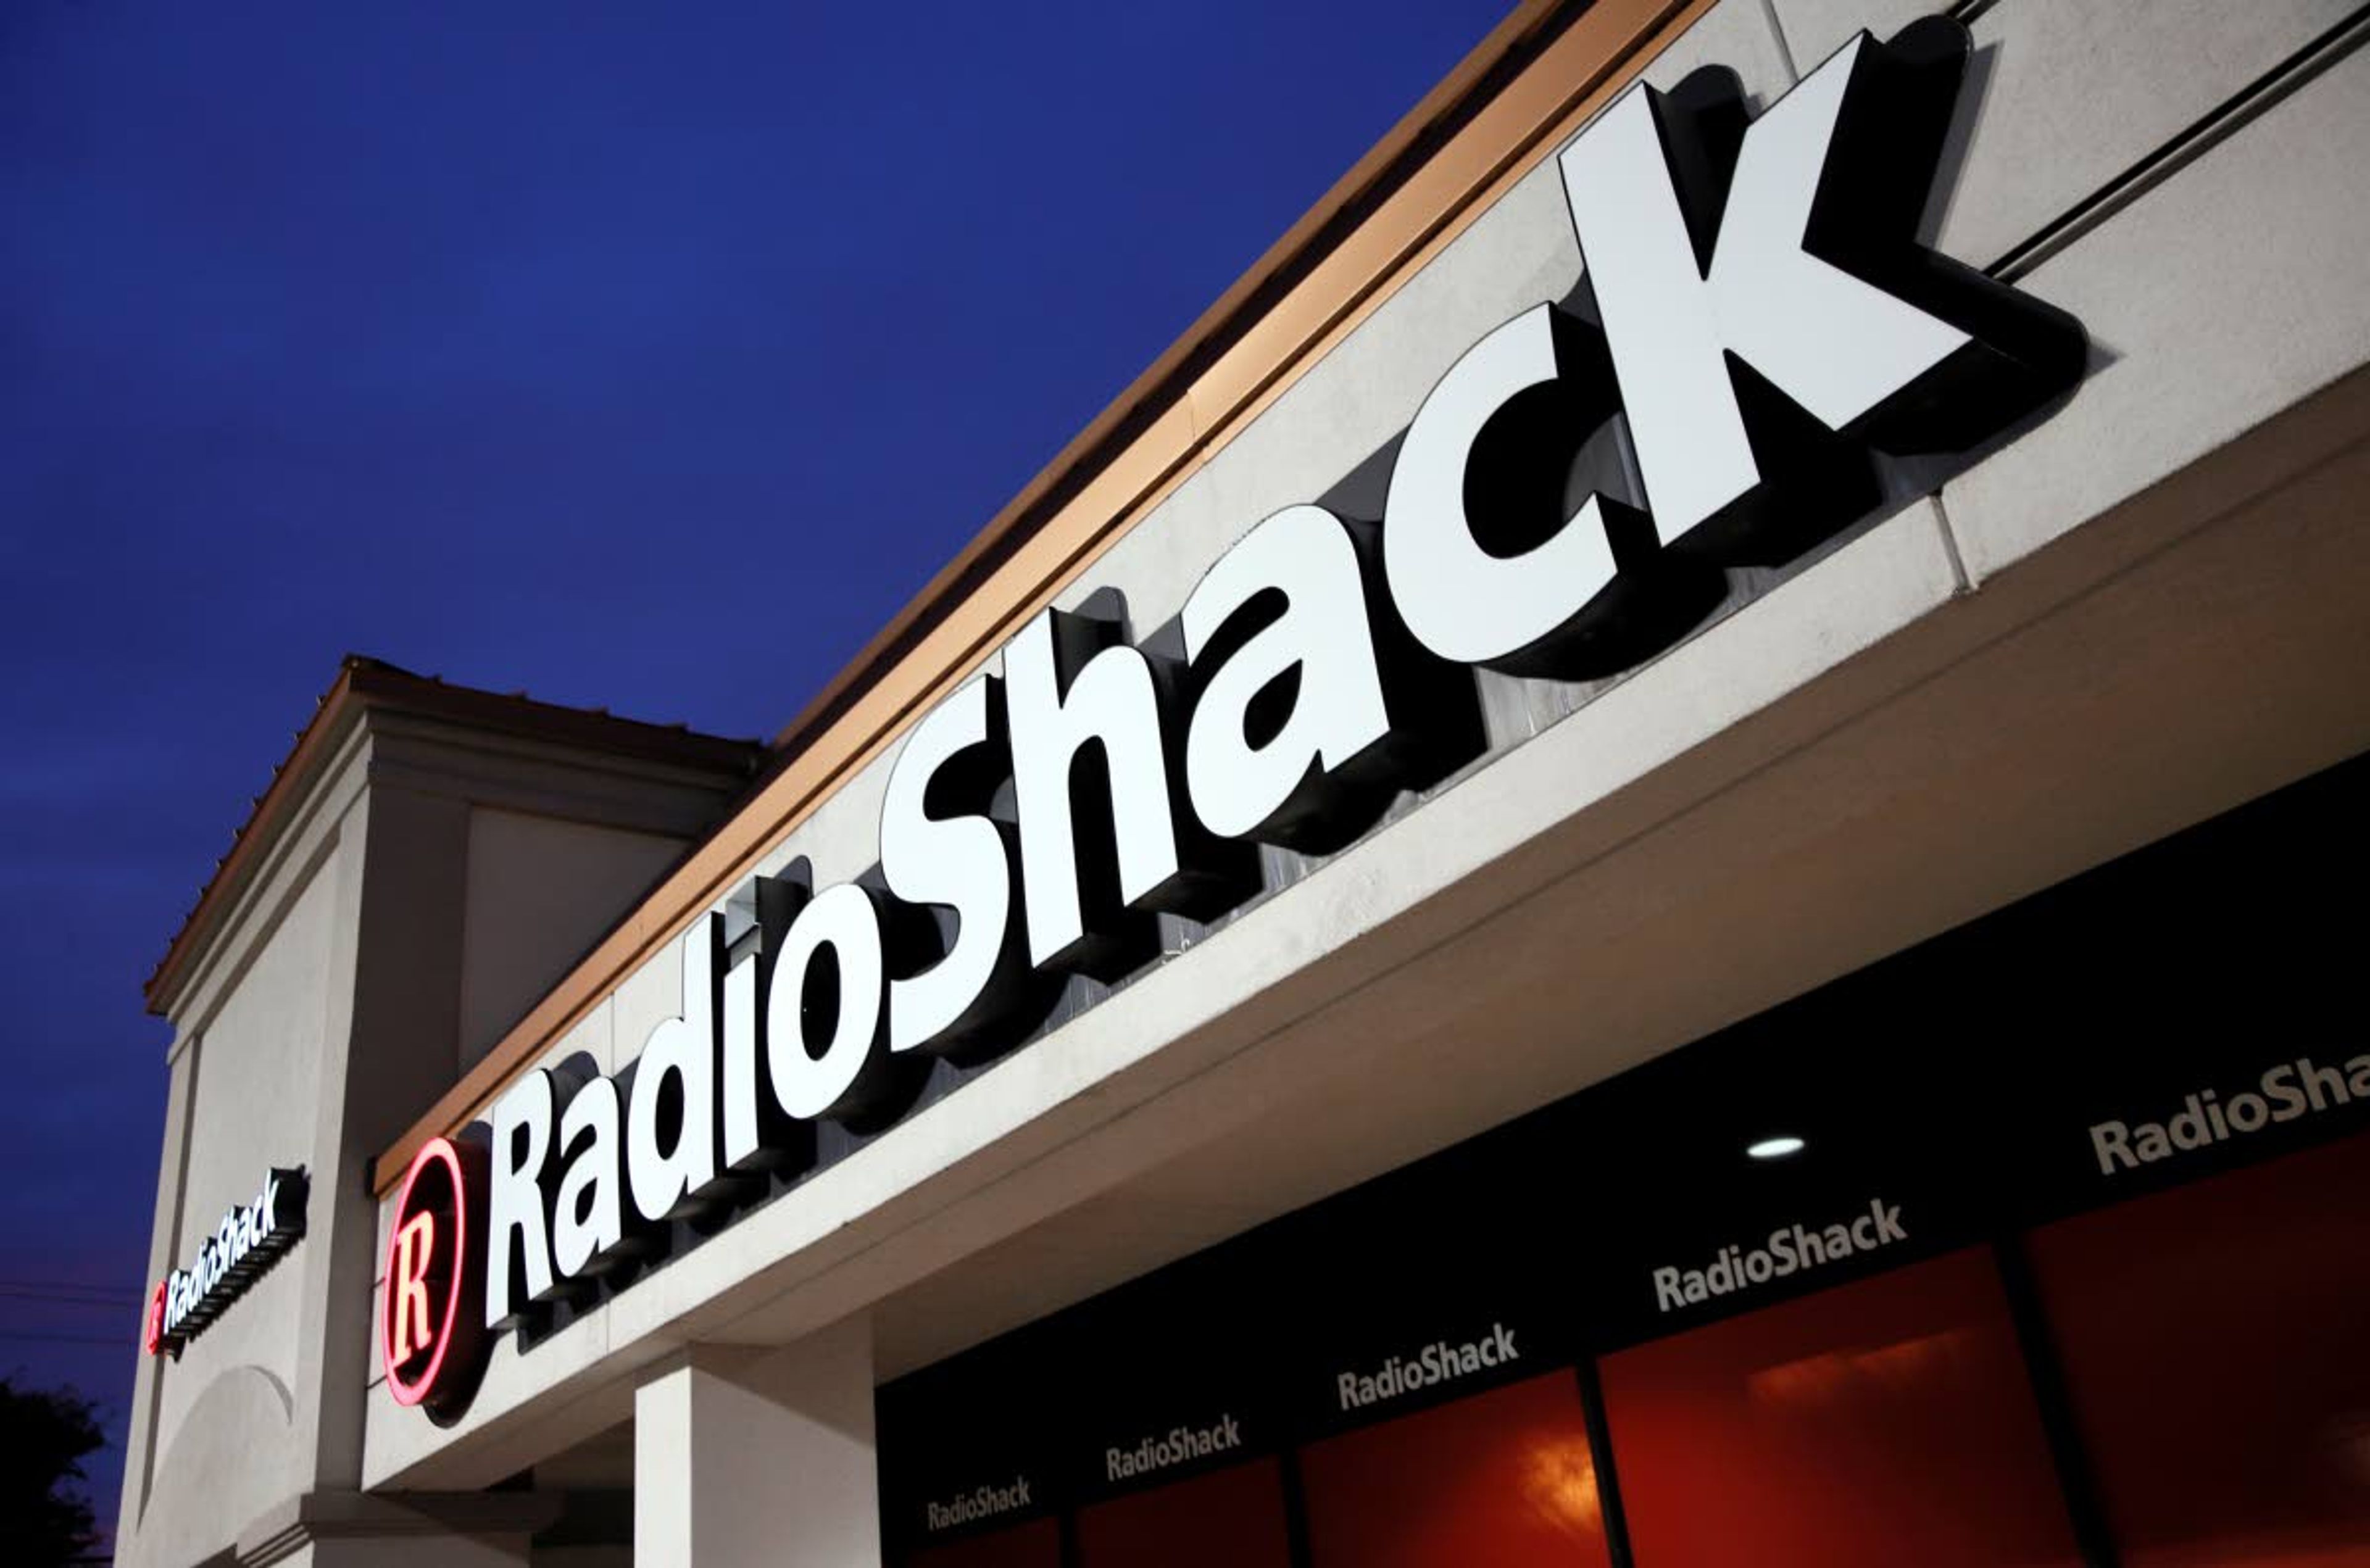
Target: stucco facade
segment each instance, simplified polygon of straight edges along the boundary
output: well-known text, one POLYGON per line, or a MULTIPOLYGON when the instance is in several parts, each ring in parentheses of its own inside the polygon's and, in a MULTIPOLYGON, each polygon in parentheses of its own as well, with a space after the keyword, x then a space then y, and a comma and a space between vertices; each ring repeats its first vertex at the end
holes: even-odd
MULTIPOLYGON (((1260 891, 1216 921, 1163 917, 1161 956, 1113 985, 1076 977, 1046 1028, 992 1065, 937 1068, 916 1107, 887 1128, 830 1144, 811 1173, 533 1336, 501 1333, 466 1413, 443 1426, 387 1397, 378 1347, 394 1205, 387 1156, 487 1115, 426 1125, 483 1061, 621 1071, 683 1002, 681 933, 711 907, 745 924, 740 887, 806 861, 818 889, 869 870, 901 723, 695 900, 682 898, 684 853, 765 807, 754 755, 662 753, 627 733, 526 738, 418 694, 356 705, 268 823, 253 865, 158 1000, 176 1030, 153 1259, 159 1274, 270 1164, 314 1173, 305 1239, 178 1358, 143 1361, 120 1534, 126 1562, 376 1562, 434 1539, 438 1561, 854 1563, 880 1557, 873 1390, 1573 1093, 2365 749, 2370 727, 2370 539, 2357 524, 2370 466, 2370 209, 2356 166, 2370 120, 2370 20, 2345 5, 2001 1, 1961 8, 1976 47, 1921 239, 2080 320, 2090 359, 2073 393, 1959 460, 1887 464, 1882 503, 1782 566, 1729 570, 1720 605, 1669 648, 1585 682, 1475 671, 1485 750, 1335 854, 1261 850, 1260 891), (631 1494, 629 1535, 592 1501, 631 1494)), ((1379 518, 1398 442, 1450 367, 1502 322, 1582 291, 1584 266, 1556 153, 1629 81, 1670 90, 1702 66, 1728 66, 1764 109, 1865 29, 1884 40, 1937 6, 1820 0, 1725 0, 1664 16, 1637 53, 1428 238, 1071 568, 1013 608, 1123 606, 1137 642, 1173 623, 1209 567, 1260 521, 1303 502, 1379 518)), ((936 688, 1000 666, 1001 647, 928 670, 936 688)))

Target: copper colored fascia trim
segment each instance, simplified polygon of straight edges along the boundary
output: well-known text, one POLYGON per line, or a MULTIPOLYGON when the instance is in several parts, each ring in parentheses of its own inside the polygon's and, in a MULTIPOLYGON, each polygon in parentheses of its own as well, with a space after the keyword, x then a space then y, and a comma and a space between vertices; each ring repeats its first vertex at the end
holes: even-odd
POLYGON ((1187 398, 1198 372, 1259 324, 1272 300, 1289 290, 1340 237, 1338 230, 1355 222, 1358 207, 1387 196, 1395 177, 1420 161, 1423 143, 1488 87, 1489 79, 1582 13, 1567 0, 1524 0, 1272 246, 1165 351, 1028 483, 775 738, 777 748, 791 750, 828 724, 954 607, 969 598, 971 589, 1069 500, 1078 486, 1137 444, 1168 407, 1187 398))
MULTIPOLYGON (((794 746, 765 785, 374 1163, 373 1189, 383 1196, 425 1139, 460 1130, 632 971, 749 875, 764 854, 1055 596, 1209 455, 1260 412, 1528 168, 1534 153, 1572 132, 1715 0, 1598 0, 1547 43, 1295 282, 1156 412, 1124 397, 1072 446, 1092 447, 1099 432, 1134 420, 1122 449, 1085 475, 1058 460, 875 641, 897 649, 883 668, 869 650, 784 735, 794 746), (1064 489, 1058 509, 1029 526, 1031 492, 1064 489)), ((1547 6, 1525 6, 1443 86, 1484 81, 1505 51, 1537 30, 1547 6)), ((1190 335, 1161 364, 1203 348, 1190 335)), ((1393 133, 1414 145, 1431 121, 1393 133)), ((1259 269, 1237 291, 1256 292, 1259 269)))

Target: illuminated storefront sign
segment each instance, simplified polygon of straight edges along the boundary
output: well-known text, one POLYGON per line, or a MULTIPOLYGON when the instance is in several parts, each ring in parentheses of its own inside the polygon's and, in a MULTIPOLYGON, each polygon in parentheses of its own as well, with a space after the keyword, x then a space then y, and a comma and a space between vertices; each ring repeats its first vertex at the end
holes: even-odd
POLYGON ((944 1503, 931 1501, 926 1506, 929 1528, 942 1529, 976 1522, 1030 1507, 1031 1502, 1029 1478, 1022 1476, 1003 1487, 984 1485, 944 1503))
POLYGON ((437 1421, 450 1420, 465 1408, 482 1374, 488 1340, 481 1322, 482 1254, 472 1233, 472 1214, 481 1211, 484 1156, 476 1147, 438 1138, 422 1148, 407 1172, 395 1207, 382 1283, 382 1363, 389 1391, 400 1405, 423 1407, 437 1421))
MULTIPOLYGON (((1259 890, 1259 846, 1318 853, 1354 842, 1401 791, 1438 784, 1483 748, 1472 670, 1594 680, 1632 667, 1683 637, 1719 601, 1724 568, 1785 562, 1881 504, 1881 456, 1962 454, 2055 398, 2079 379, 2084 333, 2064 314, 1918 245, 1915 235, 1970 49, 1955 23, 1922 22, 1881 45, 1863 33, 1750 124, 1732 74, 1702 72, 1667 96, 1641 87, 1621 98, 1558 157, 1597 318, 1549 303, 1525 311, 1471 347, 1432 389, 1394 458, 1378 521, 1286 507, 1252 526, 1206 573, 1170 629, 1135 642, 1115 594, 1074 612, 1045 611, 1003 652, 998 676, 982 675, 917 721, 891 768, 879 830, 879 865, 855 880, 817 889, 804 864, 755 881, 682 939, 681 1004, 617 1076, 541 1070, 521 1080, 495 1104, 481 1249, 482 1327, 523 1326, 650 1244, 671 1222, 716 1214, 812 1162, 810 1123, 877 1130, 903 1113, 933 1059, 984 1062, 1028 1037, 1065 979, 1131 974, 1159 953, 1155 916, 1211 920, 1259 890), (1621 444, 1639 493, 1564 493, 1576 458, 1593 440, 1621 444)), ((390 1258, 390 1307, 448 1330, 390 1258)))
POLYGON ((2316 876, 2352 887, 2370 857, 2358 810, 2370 757, 1954 929, 1418 1161, 1256 1226, 882 1385, 876 1401, 885 1561, 898 1568, 1142 1568, 1211 1562, 1384 1568, 1530 1562, 1863 1568, 1933 1563, 2357 1562, 2370 1535, 2369 1367, 2355 1351, 2370 1304, 2370 1096, 2357 1094, 2359 926, 2292 892, 2316 876), (2136 1152, 2146 1127, 2180 1127, 2186 1151, 2102 1173, 2093 1129, 2116 1112, 2136 1152), (1776 1126, 1792 1129, 1788 1160, 1754 1157, 1776 1126))
POLYGON ((1336 1377, 1337 1395, 1341 1410, 1350 1411, 1414 1393, 1459 1379, 1512 1366, 1522 1357, 1513 1334, 1502 1322, 1493 1324, 1486 1335, 1460 1344, 1439 1340, 1407 1356, 1393 1356, 1369 1375, 1345 1370, 1336 1377))
POLYGON ((1799 1222, 1771 1231, 1763 1244, 1750 1250, 1739 1245, 1725 1245, 1707 1267, 1695 1270, 1670 1265, 1654 1268, 1651 1277, 1660 1312, 1704 1303, 1713 1298, 1784 1279, 1799 1271, 1824 1267, 1909 1239, 1901 1219, 1901 1206, 1876 1199, 1849 1219, 1807 1227, 1799 1222))
POLYGON ((307 1181, 303 1170, 273 1168, 254 1200, 231 1209, 201 1242, 188 1267, 169 1272, 152 1295, 144 1324, 143 1344, 146 1355, 170 1354, 176 1356, 257 1280, 304 1234, 307 1181))
POLYGON ((2297 1120, 2370 1100, 2370 1052, 2324 1065, 2307 1055, 2276 1064, 2261 1074, 2253 1088, 2232 1093, 2226 1103, 2213 1087, 2187 1094, 2176 1109, 2156 1119, 2109 1119, 2088 1129, 2100 1173, 2110 1176, 2297 1120))

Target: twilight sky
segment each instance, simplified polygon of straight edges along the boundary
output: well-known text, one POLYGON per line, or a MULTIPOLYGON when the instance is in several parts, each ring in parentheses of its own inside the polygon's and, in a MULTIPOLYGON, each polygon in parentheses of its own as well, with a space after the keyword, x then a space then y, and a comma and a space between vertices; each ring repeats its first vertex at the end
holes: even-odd
POLYGON ((489 4, 143 6, 125 0, 6 0, 0 11, 0 982, 14 1020, 0 1045, 0 1373, 79 1386, 107 1404, 113 1444, 91 1476, 101 1516, 114 1514, 157 1159, 166 1028, 143 1013, 141 982, 346 650, 466 682, 736 735, 767 735, 1500 19, 1507 0, 1214 0, 1181 5, 489 4))

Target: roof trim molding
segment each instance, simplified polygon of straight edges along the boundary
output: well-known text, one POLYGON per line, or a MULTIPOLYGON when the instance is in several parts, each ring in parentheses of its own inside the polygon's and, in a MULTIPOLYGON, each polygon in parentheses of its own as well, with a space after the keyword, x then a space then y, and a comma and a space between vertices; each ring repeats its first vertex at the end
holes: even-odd
POLYGON ((1532 166, 1623 88, 1716 0, 1525 0, 1174 345, 1002 510, 778 736, 767 777, 733 814, 373 1165, 373 1190, 385 1196, 423 1141, 464 1127, 626 977, 751 873, 761 857, 955 686, 1424 265, 1532 166))
POLYGON ((681 726, 658 725, 446 682, 363 656, 348 654, 263 794, 253 798, 248 814, 144 985, 147 1011, 161 1016, 172 1012, 241 895, 270 860, 271 852, 301 816, 301 807, 355 724, 373 712, 401 712, 475 729, 747 779, 756 776, 765 754, 759 742, 710 737, 681 726))

